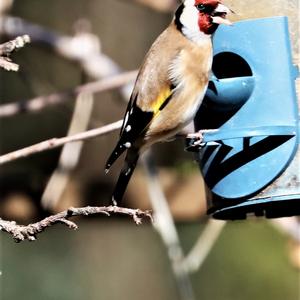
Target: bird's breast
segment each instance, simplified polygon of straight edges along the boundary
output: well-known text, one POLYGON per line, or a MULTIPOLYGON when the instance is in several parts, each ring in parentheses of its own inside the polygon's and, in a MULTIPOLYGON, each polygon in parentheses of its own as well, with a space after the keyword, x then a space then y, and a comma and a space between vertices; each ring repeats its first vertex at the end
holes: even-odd
POLYGON ((201 47, 201 48, 193 44, 181 50, 179 54, 173 60, 169 70, 170 79, 176 87, 173 91, 172 97, 166 106, 155 116, 148 129, 146 134, 146 138, 152 138, 161 140, 175 134, 183 128, 188 123, 193 119, 202 102, 207 88, 212 62, 212 47, 211 43, 207 43, 201 47))

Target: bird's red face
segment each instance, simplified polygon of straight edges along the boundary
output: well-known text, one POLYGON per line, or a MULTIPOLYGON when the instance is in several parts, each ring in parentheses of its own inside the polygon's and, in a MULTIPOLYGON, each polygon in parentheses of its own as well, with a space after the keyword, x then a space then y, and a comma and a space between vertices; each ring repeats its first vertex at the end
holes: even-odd
POLYGON ((198 14, 198 22, 199 30, 207 34, 212 34, 217 28, 219 24, 224 24, 229 25, 232 23, 226 19, 227 14, 232 11, 220 2, 222 1, 214 0, 194 0, 194 6, 196 10, 197 8, 198 14))

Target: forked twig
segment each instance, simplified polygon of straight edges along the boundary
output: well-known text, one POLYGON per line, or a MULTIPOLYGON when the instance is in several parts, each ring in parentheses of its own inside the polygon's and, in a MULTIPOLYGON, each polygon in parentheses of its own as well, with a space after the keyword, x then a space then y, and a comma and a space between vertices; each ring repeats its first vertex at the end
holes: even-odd
POLYGON ((182 262, 184 259, 184 255, 174 221, 172 216, 166 199, 158 179, 158 175, 153 161, 152 160, 150 150, 142 157, 143 164, 145 168, 149 195, 153 209, 154 226, 160 235, 168 253, 176 280, 180 296, 182 300, 194 300, 195 298, 194 293, 188 272, 185 268, 186 267, 182 262))

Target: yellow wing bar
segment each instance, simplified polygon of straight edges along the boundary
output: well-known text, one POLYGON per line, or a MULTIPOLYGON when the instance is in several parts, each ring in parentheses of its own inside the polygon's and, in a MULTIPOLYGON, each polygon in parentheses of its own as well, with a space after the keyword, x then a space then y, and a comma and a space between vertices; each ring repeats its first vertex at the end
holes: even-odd
POLYGON ((161 107, 163 104, 169 97, 172 93, 172 89, 171 91, 170 87, 167 87, 160 93, 156 100, 157 101, 154 101, 152 105, 152 109, 155 116, 158 112, 159 112, 161 107))

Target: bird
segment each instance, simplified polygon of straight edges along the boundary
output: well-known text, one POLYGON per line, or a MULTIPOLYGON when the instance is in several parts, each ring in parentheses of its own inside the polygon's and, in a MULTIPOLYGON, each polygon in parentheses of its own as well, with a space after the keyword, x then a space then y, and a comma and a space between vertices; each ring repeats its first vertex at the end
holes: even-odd
POLYGON ((184 0, 178 7, 170 24, 158 37, 149 49, 139 70, 131 96, 124 116, 119 138, 117 143, 106 163, 105 172, 108 173, 113 163, 126 151, 125 160, 112 196, 113 205, 117 205, 121 202, 140 155, 154 143, 166 141, 172 137, 188 124, 194 117, 205 95, 209 80, 213 57, 212 42, 211 37, 220 24, 231 25, 226 15, 232 11, 219 0, 184 0))

